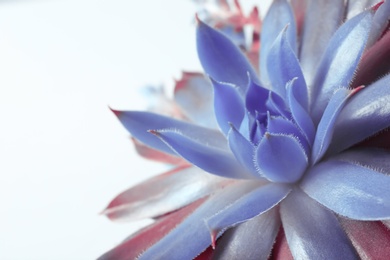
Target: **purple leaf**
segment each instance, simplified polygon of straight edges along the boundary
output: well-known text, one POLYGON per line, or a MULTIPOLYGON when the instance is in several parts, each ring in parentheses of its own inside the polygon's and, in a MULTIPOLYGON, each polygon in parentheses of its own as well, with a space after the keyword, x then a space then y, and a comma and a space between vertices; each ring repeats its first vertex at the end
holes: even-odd
POLYGON ((308 159, 303 147, 296 138, 290 135, 276 134, 266 133, 258 146, 255 155, 255 162, 261 173, 264 177, 273 182, 291 183, 299 180, 305 171, 308 164, 308 159))
POLYGON ((242 97, 240 96, 236 87, 229 84, 217 82, 212 79, 212 83, 214 87, 214 108, 217 121, 223 133, 226 135, 230 129, 229 122, 236 126, 240 126, 243 119, 245 111, 244 107, 244 103, 242 97))
POLYGON ((239 48, 233 43, 222 33, 210 27, 199 20, 198 19, 197 34, 197 48, 200 61, 207 75, 208 75, 215 80, 221 82, 225 82, 233 84, 240 88, 243 95, 246 91, 248 80, 247 73, 249 73, 251 78, 256 82, 258 82, 256 73, 252 66, 239 48))
POLYGON ((148 133, 148 130, 151 130, 168 128, 177 130, 194 137, 203 142, 211 142, 212 145, 222 148, 222 149, 226 147, 226 140, 222 134, 218 131, 199 126, 175 119, 157 114, 147 112, 133 111, 121 111, 113 110, 113 111, 125 128, 129 131, 132 136, 147 145, 155 149, 171 154, 175 154, 172 150, 157 138, 148 133))
POLYGON ((289 3, 285 0, 274 0, 263 22, 262 27, 261 37, 260 54, 260 73, 262 82, 268 87, 269 85, 269 75, 273 71, 268 71, 267 64, 268 55, 271 48, 272 44, 275 40, 284 27, 289 24, 289 27, 287 31, 287 39, 295 53, 297 50, 297 35, 294 15, 291 7, 289 3))
POLYGON ((301 130, 305 136, 308 143, 312 143, 314 139, 315 131, 315 127, 311 118, 307 111, 302 107, 297 98, 299 91, 295 91, 298 87, 296 83, 296 79, 295 78, 288 82, 286 86, 287 94, 287 100, 289 104, 292 116, 294 120, 301 130))
POLYGON ((179 155, 194 165, 210 173, 228 178, 237 178, 239 179, 254 178, 254 174, 249 172, 234 158, 233 154, 228 151, 230 150, 224 150, 211 146, 210 143, 201 143, 197 140, 192 138, 193 137, 186 136, 176 131, 166 130, 161 130, 157 131, 150 131, 163 141, 168 146, 179 155))
POLYGON ((231 128, 228 134, 228 143, 231 150, 235 156, 238 161, 251 173, 253 173, 254 177, 260 178, 258 177, 262 176, 257 171, 254 165, 253 158, 255 149, 254 145, 242 136, 232 124, 231 128))
POLYGON ((272 87, 273 91, 277 93, 281 97, 286 101, 286 84, 295 77, 296 79, 296 89, 297 95, 295 95, 300 105, 308 112, 308 99, 307 88, 306 83, 301 70, 300 65, 295 53, 287 39, 287 34, 288 27, 286 26, 278 36, 271 47, 268 54, 267 61, 267 68, 269 72, 268 74, 272 87))

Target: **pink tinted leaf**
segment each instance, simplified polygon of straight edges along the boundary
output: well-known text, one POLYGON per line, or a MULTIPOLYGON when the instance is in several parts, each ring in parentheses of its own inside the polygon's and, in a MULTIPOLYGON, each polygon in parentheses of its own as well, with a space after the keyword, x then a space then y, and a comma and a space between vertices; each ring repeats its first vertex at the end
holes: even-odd
POLYGON ((275 242, 271 255, 269 259, 272 260, 294 260, 294 259, 289 248, 285 234, 283 227, 280 227, 279 232, 276 238, 275 242))
POLYGON ((226 207, 258 186, 259 182, 249 181, 240 181, 232 184, 210 196, 207 200, 170 233, 157 243, 151 247, 140 256, 139 260, 160 259, 193 259, 210 246, 210 234, 203 220, 210 217, 226 207))
POLYGON ((159 219, 151 225, 138 232, 113 249, 109 251, 100 257, 99 260, 119 260, 136 259, 139 255, 161 239, 173 229, 204 202, 206 198, 203 198, 177 211, 167 215, 159 219))
POLYGON ((131 138, 131 139, 138 154, 143 157, 147 159, 153 160, 174 165, 182 165, 187 164, 187 162, 181 158, 176 156, 159 151, 147 146, 136 139, 135 138, 131 138))
POLYGON ((358 253, 361 259, 390 259, 390 232, 386 226, 382 223, 378 221, 356 221, 345 218, 340 217, 339 220, 351 241, 358 253))
POLYGON ((194 260, 211 260, 215 258, 213 258, 214 252, 214 250, 210 245, 206 250, 196 257, 195 256, 194 260))
POLYGON ((126 221, 157 217, 175 210, 211 193, 225 185, 227 181, 221 178, 206 173, 194 167, 182 166, 145 181, 136 186, 124 191, 115 198, 102 213, 106 215, 109 219, 117 221, 126 221))
POLYGON ((376 80, 382 77, 390 72, 390 31, 383 36, 383 37, 364 53, 359 65, 359 69, 356 74, 352 83, 351 87, 357 87, 361 85, 367 85, 372 83, 376 80))

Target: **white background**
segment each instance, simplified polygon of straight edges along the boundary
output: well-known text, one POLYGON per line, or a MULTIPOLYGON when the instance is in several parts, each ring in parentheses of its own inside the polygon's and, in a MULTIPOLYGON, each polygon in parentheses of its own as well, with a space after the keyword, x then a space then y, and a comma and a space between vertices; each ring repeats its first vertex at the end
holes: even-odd
MULTIPOLYGON (((173 85, 172 78, 179 76, 181 70, 199 70, 200 66, 197 60, 193 21, 195 6, 190 0, 162 0, 52 0, 0 0, 0 259, 94 259, 118 243, 138 227, 148 222, 124 224, 113 223, 98 214, 115 195, 132 185, 163 170, 163 166, 143 160, 136 155, 125 131, 107 106, 125 109, 141 109, 144 105, 137 94, 138 87, 150 84, 158 85, 162 83, 173 85)), ((243 1, 246 7, 251 7, 254 1, 243 1)))

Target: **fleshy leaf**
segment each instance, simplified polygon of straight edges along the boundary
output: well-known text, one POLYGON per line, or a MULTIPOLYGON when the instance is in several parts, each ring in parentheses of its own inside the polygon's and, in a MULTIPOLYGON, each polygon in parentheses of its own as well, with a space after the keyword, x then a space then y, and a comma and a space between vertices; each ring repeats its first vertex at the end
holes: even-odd
POLYGON ((337 160, 344 161, 359 165, 373 169, 384 174, 390 175, 390 151, 388 150, 376 148, 357 148, 353 149, 349 149, 337 155, 332 157, 332 159, 337 160))
POLYGON ((243 166, 247 168, 248 171, 254 174, 257 178, 261 176, 260 175, 256 170, 255 165, 254 167, 253 157, 255 149, 254 145, 242 136, 232 124, 229 132, 227 137, 228 139, 229 146, 236 158, 243 166))
POLYGON ((247 194, 236 201, 233 204, 214 215, 210 218, 205 220, 207 225, 210 230, 212 242, 212 245, 215 245, 215 241, 218 236, 228 228, 253 218, 267 211, 275 206, 288 195, 291 190, 290 186, 282 184, 275 184, 271 183, 260 187, 247 194))
POLYGON ((185 122, 161 115, 153 113, 137 111, 123 111, 113 110, 113 111, 125 128, 129 131, 132 136, 147 145, 155 149, 171 154, 175 154, 172 150, 157 138, 148 133, 148 130, 169 128, 177 130, 194 137, 198 140, 204 142, 211 142, 212 145, 222 148, 226 148, 226 140, 222 134, 218 131, 185 122))
POLYGON ((295 82, 296 86, 295 90, 297 93, 296 98, 300 105, 307 111, 308 109, 308 99, 307 88, 306 83, 301 70, 300 65, 295 53, 287 39, 287 33, 288 27, 285 27, 275 40, 268 53, 267 62, 267 66, 268 74, 272 87, 273 91, 275 92, 285 100, 286 100, 286 84, 294 78, 296 78, 295 82))
POLYGON ((310 146, 306 139, 306 138, 297 125, 296 125, 291 121, 283 117, 270 116, 268 113, 267 126, 267 132, 274 134, 278 134, 291 135, 295 137, 299 140, 302 145, 304 149, 306 154, 309 154, 310 148, 310 146))
POLYGON ((313 146, 312 155, 311 159, 313 164, 317 163, 325 153, 331 141, 333 135, 334 129, 334 125, 339 114, 345 103, 350 95, 360 90, 361 89, 357 89, 352 92, 348 89, 343 88, 338 90, 334 93, 327 106, 317 128, 316 137, 313 146))
POLYGON ((347 3, 348 8, 347 13, 347 19, 350 19, 355 16, 362 12, 368 8, 369 8, 380 1, 381 0, 357 0, 359 1, 353 0, 348 0, 348 5, 347 3))
POLYGON ((286 239, 284 230, 283 226, 281 226, 278 234, 273 248, 271 257, 268 259, 273 260, 294 260, 290 250, 286 239))
POLYGON ((311 100, 312 117, 315 123, 318 123, 326 106, 326 105, 334 91, 338 88, 343 87, 348 87, 353 77, 363 52, 372 23, 373 14, 370 10, 362 13, 344 23, 333 35, 319 65, 312 89, 311 100))
POLYGON ((390 219, 390 182, 390 176, 385 175, 367 167, 340 161, 330 160, 319 164, 310 169, 301 184, 302 189, 311 197, 338 214, 352 219, 361 220, 375 220, 390 219))
POLYGON ((232 153, 228 152, 228 150, 224 150, 214 147, 207 143, 201 143, 197 140, 175 131, 165 130, 158 131, 150 131, 158 137, 174 151, 182 157, 194 165, 210 173, 228 178, 236 178, 241 179, 250 178, 254 178, 254 174, 247 171, 234 157, 232 153))
MULTIPOLYGON (((305 20, 306 20, 305 15, 307 8, 308 2, 311 0, 290 0, 291 5, 293 10, 296 23, 298 38, 302 38, 303 28, 305 20)), ((301 49, 299 45, 297 49, 301 49)))
POLYGON ((301 51, 300 56, 300 62, 306 81, 310 87, 313 83, 313 78, 318 68, 320 61, 330 39, 333 34, 342 23, 344 14, 345 5, 344 1, 336 0, 321 0, 311 1, 309 0, 306 13, 303 31, 300 49, 301 51))
POLYGON ((226 82, 234 85, 240 88, 243 95, 246 91, 248 80, 247 73, 249 73, 251 78, 256 82, 258 82, 256 73, 251 65, 240 49, 233 43, 222 33, 210 27, 199 20, 198 19, 197 34, 197 48, 200 61, 205 71, 210 77, 219 82, 226 82))
POLYGON ((174 93, 174 99, 185 115, 188 118, 192 121, 202 126, 213 128, 218 128, 214 114, 209 111, 213 111, 212 86, 210 82, 203 74, 199 73, 187 72, 183 72, 182 78, 176 82, 174 93))
POLYGON ((379 7, 375 13, 372 26, 367 43, 367 48, 371 47, 382 35, 388 26, 389 25, 390 15, 390 1, 385 0, 379 7))
POLYGON ((298 101, 297 96, 299 92, 295 90, 298 86, 295 84, 296 80, 295 78, 288 82, 286 86, 287 94, 287 101, 288 101, 292 116, 294 120, 301 130, 305 136, 308 143, 310 144, 313 142, 315 134, 315 127, 313 122, 310 116, 306 110, 302 106, 298 101))
POLYGON ((365 52, 359 65, 362 69, 358 70, 351 86, 356 87, 362 85, 368 85, 379 79, 390 72, 390 32, 387 32, 383 37, 370 48, 365 52))
POLYGON ((268 211, 226 231, 223 236, 219 240, 214 255, 214 259, 268 259, 280 225, 279 214, 277 210, 273 208, 268 211))
POLYGON ((135 149, 139 155, 147 159, 174 165, 179 165, 188 164, 182 158, 169 154, 160 151, 152 148, 142 143, 136 139, 132 137, 131 139, 134 145, 135 149))
POLYGON ((130 221, 148 218, 154 218, 175 210, 184 206, 221 188, 226 184, 228 180, 212 175, 208 174, 197 168, 185 166, 176 168, 168 172, 145 181, 119 194, 108 206, 102 213, 112 220, 119 221, 130 221))
POLYGON ((159 259, 192 259, 205 250, 210 244, 210 234, 208 229, 203 220, 210 217, 226 207, 258 186, 262 184, 254 181, 241 181, 238 183, 232 184, 209 198, 189 216, 174 229, 163 238, 143 253, 139 258, 139 260, 159 259), (196 241, 196 243, 191 243, 191 241, 196 241))
POLYGON ((260 74, 262 82, 268 87, 269 85, 269 74, 273 72, 267 70, 267 62, 269 51, 273 43, 279 34, 288 23, 289 27, 287 31, 287 39, 295 53, 297 50, 297 35, 294 15, 291 7, 289 3, 285 0, 274 0, 268 11, 266 16, 263 22, 261 35, 260 56, 260 74))
POLYGON ((256 149, 255 158, 255 162, 257 165, 259 170, 264 177, 273 182, 291 183, 299 180, 305 171, 308 164, 308 158, 302 146, 296 138, 290 135, 276 134, 266 133, 256 149))
POLYGON ((341 224, 346 232, 359 255, 360 259, 390 259, 390 232, 385 225, 378 221, 356 221, 340 217, 339 220, 341 224))
POLYGON ((119 245, 103 255, 98 258, 98 260, 113 260, 111 259, 120 260, 136 259, 139 255, 161 239, 165 236, 205 201, 205 199, 203 198, 177 211, 162 217, 155 222, 149 226, 141 230, 129 238, 119 245))
POLYGON ((349 99, 339 115, 335 124, 333 138, 329 148, 328 154, 335 154, 361 141, 390 126, 390 75, 387 76, 371 85, 364 88, 349 99))
POLYGON ((300 190, 296 189, 280 204, 280 213, 288 244, 294 259, 357 259, 356 253, 347 236, 339 224, 335 215, 330 211, 320 205, 315 201, 310 198, 300 190))
POLYGON ((214 108, 217 121, 222 131, 226 136, 230 129, 229 123, 239 127, 244 117, 245 110, 244 109, 244 103, 242 98, 239 94, 235 86, 229 84, 223 83, 218 82, 212 79, 212 83, 214 87, 214 108))
POLYGON ((269 90, 266 89, 259 85, 255 83, 249 78, 249 82, 246 95, 245 104, 248 111, 254 116, 256 112, 265 112, 266 110, 266 106, 265 106, 267 99, 269 95, 269 90))

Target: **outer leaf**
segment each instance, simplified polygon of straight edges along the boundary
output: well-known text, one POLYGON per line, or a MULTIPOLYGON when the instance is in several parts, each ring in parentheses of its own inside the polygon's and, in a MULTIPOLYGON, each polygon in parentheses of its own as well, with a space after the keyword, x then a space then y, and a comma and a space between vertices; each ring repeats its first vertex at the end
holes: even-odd
POLYGON ((369 8, 380 1, 376 0, 358 0, 360 1, 352 0, 348 0, 348 5, 347 3, 348 8, 347 13, 347 19, 350 19, 355 16, 362 12, 368 8, 369 8))
POLYGON ((177 130, 195 137, 200 141, 209 143, 212 145, 217 146, 222 148, 226 148, 226 140, 222 134, 218 131, 185 122, 168 117, 148 112, 132 111, 121 111, 113 110, 113 111, 123 125, 131 134, 135 138, 147 145, 155 149, 171 154, 175 154, 172 150, 158 139, 149 133, 148 130, 168 128, 177 130))
POLYGON ((382 77, 390 72, 390 32, 387 32, 383 37, 370 48, 365 52, 360 63, 359 67, 363 69, 358 70, 351 86, 356 87, 362 85, 367 85, 372 83, 376 80, 382 77))
POLYGON ((390 74, 382 79, 365 88, 349 99, 345 106, 338 117, 335 125, 333 138, 329 148, 328 154, 334 154, 347 148, 390 126, 390 74))
POLYGON ((135 149, 139 155, 147 159, 153 160, 169 164, 177 165, 181 165, 188 164, 182 158, 156 150, 142 143, 136 139, 132 137, 131 139, 134 145, 135 149))
POLYGON ((367 48, 371 47, 378 39, 382 36, 389 24, 390 16, 390 1, 384 1, 379 7, 375 13, 373 20, 373 24, 370 33, 367 44, 367 48))
POLYGON ((244 94, 248 83, 248 78, 247 73, 249 73, 251 78, 257 83, 257 77, 256 73, 249 62, 240 49, 223 34, 205 24, 198 20, 197 33, 197 50, 200 61, 206 73, 215 80, 221 82, 227 82, 236 85, 241 89, 241 93, 244 94))
POLYGON ((214 215, 210 218, 205 220, 210 230, 212 242, 212 245, 215 245, 215 242, 218 236, 228 228, 253 218, 269 210, 274 207, 290 193, 291 187, 287 185, 277 184, 267 184, 252 191, 239 199, 233 204, 214 215))
POLYGON ((354 75, 354 73, 360 60, 367 41, 368 35, 371 27, 373 15, 371 11, 367 11, 349 20, 340 27, 335 33, 331 39, 318 68, 314 83, 312 90, 312 116, 315 123, 319 122, 320 119, 328 101, 335 90, 341 87, 348 87, 354 75))
POLYGON ((237 179, 253 178, 260 177, 248 171, 240 164, 228 150, 223 150, 213 147, 206 143, 201 143, 191 137, 188 137, 177 132, 168 130, 152 131, 152 133, 158 137, 174 151, 182 157, 194 165, 210 173, 228 178, 239 178, 237 179))
POLYGON ((345 5, 344 1, 336 0, 317 0, 315 1, 308 1, 303 31, 300 56, 300 61, 305 78, 310 87, 313 83, 313 78, 320 62, 321 58, 324 53, 329 41, 333 34, 342 23, 344 14, 345 5))
POLYGON ((357 221, 351 220, 344 218, 339 218, 340 221, 343 227, 353 244, 359 255, 360 259, 390 259, 390 232, 385 225, 378 221, 357 221))
POLYGON ((173 213, 163 217, 159 219, 151 225, 142 230, 138 232, 128 239, 116 247, 98 258, 98 260, 121 260, 136 259, 139 255, 161 239, 165 236, 173 229, 178 225, 206 200, 204 199, 200 199, 192 204, 177 211, 173 213))
POLYGON ((112 220, 121 221, 132 221, 147 218, 154 218, 175 210, 184 206, 225 186, 228 180, 211 175, 206 173, 201 170, 194 167, 179 167, 166 173, 150 179, 143 182, 138 185, 127 190, 118 195, 108 206, 102 213, 106 215, 112 220))
POLYGON ((390 182, 390 176, 388 176, 368 168, 342 161, 329 160, 329 161, 321 163, 311 169, 303 180, 301 184, 302 189, 311 197, 330 209, 341 215, 352 219, 361 220, 375 220, 390 219, 390 182))
POLYGON ((213 259, 268 259, 277 234, 280 226, 279 213, 275 208, 268 211, 226 231, 224 235, 219 239, 213 259))
POLYGON ((390 152, 389 150, 374 148, 357 148, 353 149, 349 149, 331 158, 335 160, 345 161, 354 164, 373 169, 384 174, 390 175, 390 152))
POLYGON ((211 128, 218 128, 216 120, 214 114, 209 111, 213 111, 212 86, 210 82, 203 74, 199 73, 183 72, 182 78, 178 81, 176 83, 174 94, 174 100, 179 106, 182 110, 186 117, 190 119, 200 125, 211 128))
POLYGON ((315 201, 310 198, 301 191, 297 189, 292 192, 281 204, 280 211, 282 222, 290 249, 294 259, 357 259, 356 252, 342 229, 333 213, 320 205, 315 201))
POLYGON ((165 259, 179 260, 186 259, 192 259, 205 250, 210 244, 210 236, 209 231, 203 220, 203 219, 208 218, 232 203, 236 200, 263 183, 254 182, 240 181, 240 182, 227 187, 211 197, 196 210, 173 230, 141 255, 138 260, 165 259), (196 243, 192 243, 189 241, 196 241, 196 243))
POLYGON ((271 254, 270 260, 294 260, 293 256, 292 255, 286 239, 285 234, 283 227, 282 225, 279 230, 279 232, 276 239, 275 244, 272 251, 272 256, 271 254))

